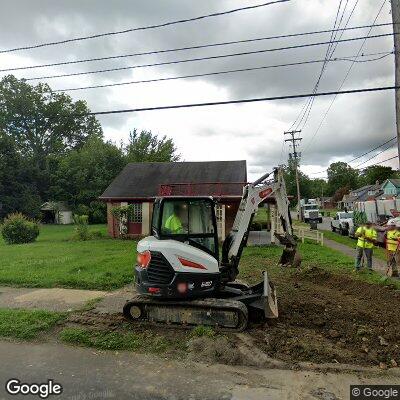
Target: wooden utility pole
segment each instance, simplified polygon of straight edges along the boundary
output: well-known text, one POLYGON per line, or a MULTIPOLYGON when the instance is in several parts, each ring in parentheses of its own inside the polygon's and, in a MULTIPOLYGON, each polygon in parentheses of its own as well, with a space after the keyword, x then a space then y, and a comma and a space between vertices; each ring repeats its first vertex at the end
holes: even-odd
POLYGON ((289 135, 292 137, 288 139, 285 139, 285 142, 291 142, 292 144, 293 152, 288 155, 293 158, 295 167, 295 175, 297 192, 298 210, 298 219, 301 220, 303 219, 301 205, 301 198, 299 180, 299 161, 301 154, 297 151, 297 147, 302 139, 303 138, 297 137, 299 138, 295 138, 295 134, 299 133, 302 131, 300 130, 294 130, 290 131, 284 132, 284 135, 289 135))
MULTIPOLYGON (((393 28, 393 32, 395 56, 395 86, 398 87, 400 83, 400 34, 400 5, 399 0, 391 0, 392 18, 393 28)), ((397 138, 399 165, 400 168, 400 90, 395 88, 395 100, 396 116, 397 138)))

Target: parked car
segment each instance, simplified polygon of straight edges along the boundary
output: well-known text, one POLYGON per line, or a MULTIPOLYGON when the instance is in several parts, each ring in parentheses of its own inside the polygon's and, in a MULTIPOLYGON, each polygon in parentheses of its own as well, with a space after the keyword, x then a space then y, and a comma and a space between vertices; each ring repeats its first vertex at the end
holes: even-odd
POLYGON ((347 212, 343 211, 344 212, 338 212, 332 220, 331 223, 331 228, 332 232, 337 232, 342 235, 347 235, 354 230, 354 222, 353 218, 354 216, 352 210, 351 212, 347 212))

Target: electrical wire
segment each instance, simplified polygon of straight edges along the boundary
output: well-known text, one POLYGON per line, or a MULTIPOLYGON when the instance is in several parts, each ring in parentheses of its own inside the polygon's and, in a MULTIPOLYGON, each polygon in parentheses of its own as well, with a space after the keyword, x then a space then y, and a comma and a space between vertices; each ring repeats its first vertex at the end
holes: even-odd
MULTIPOLYGON (((296 49, 316 46, 328 44, 330 42, 317 42, 313 43, 310 43, 298 45, 273 48, 258 50, 243 52, 233 53, 211 56, 177 60, 154 63, 113 68, 89 71, 55 75, 27 78, 23 78, 27 81, 50 79, 66 77, 87 75, 100 73, 134 69, 139 68, 167 65, 200 61, 247 55, 286 50, 296 49)), ((350 42, 364 39, 368 37, 361 36, 363 37, 358 37, 341 40, 338 42, 350 42)), ((388 33, 386 34, 382 34, 370 36, 367 38, 380 38, 394 35, 394 33, 388 33)))
POLYGON ((160 28, 178 24, 196 21, 204 19, 216 17, 224 15, 236 13, 242 11, 251 10, 275 4, 280 3, 288 2, 291 0, 277 0, 269 2, 233 9, 221 12, 217 12, 200 16, 172 21, 146 26, 117 31, 107 32, 85 36, 78 37, 56 41, 12 48, 13 49, 0 50, 0 53, 8 53, 16 51, 40 48, 45 47, 91 39, 117 35, 138 31, 160 28))
MULTIPOLYGON (((53 90, 55 92, 59 92, 74 91, 92 89, 112 87, 136 84, 152 83, 156 82, 165 81, 185 79, 199 77, 211 76, 252 71, 284 67, 305 65, 325 62, 322 58, 321 60, 313 60, 296 62, 263 66, 243 68, 237 69, 195 74, 191 74, 187 75, 143 80, 129 81, 106 84, 93 85, 53 90)), ((381 52, 362 55, 366 57, 385 54, 385 57, 394 53, 392 52, 386 52, 384 53, 381 52)), ((342 58, 336 58, 331 61, 335 62, 340 61, 351 61, 352 57, 344 57, 342 58)), ((381 59, 381 57, 368 60, 369 61, 373 61, 381 59)))
MULTIPOLYGON (((397 139, 397 136, 396 136, 392 138, 379 145, 368 151, 358 156, 347 162, 349 164, 367 155, 376 150, 397 139)), ((314 175, 323 173, 327 171, 327 169, 322 170, 317 172, 310 173, 310 175, 314 175)))
MULTIPOLYGON (((305 94, 278 96, 235 100, 223 101, 219 101, 200 103, 181 104, 177 105, 155 106, 138 108, 114 110, 91 112, 88 115, 100 115, 115 114, 136 112, 151 111, 173 109, 178 109, 211 106, 248 103, 267 101, 283 100, 288 99, 305 98, 311 96, 310 92, 305 94)), ((368 92, 376 92, 390 90, 400 89, 400 86, 388 86, 384 87, 378 87, 357 89, 345 90, 344 91, 324 92, 316 93, 315 96, 327 96, 343 94, 350 94, 368 92)))
MULTIPOLYGON (((311 144, 315 143, 314 139, 320 130, 325 119, 333 105, 336 99, 336 96, 334 96, 331 102, 323 116, 319 124, 307 146, 305 150, 306 151, 310 148, 311 144)), ((356 62, 352 62, 344 78, 339 87, 338 91, 340 91, 341 90, 349 75, 352 69, 356 62)), ((361 52, 367 40, 368 39, 373 37, 374 36, 370 36, 371 30, 372 32, 372 27, 371 27, 368 32, 368 33, 360 47, 357 54, 356 59, 357 59, 361 52)), ((374 20, 372 25, 374 25, 379 17, 380 14, 387 0, 383 0, 383 1, 379 10, 374 20)))
POLYGON ((387 151, 388 150, 393 148, 393 145, 391 145, 385 149, 382 150, 373 156, 366 160, 355 166, 354 168, 357 168, 362 165, 366 163, 375 158, 381 154, 387 151))
MULTIPOLYGON (((330 37, 326 52, 325 59, 315 85, 314 84, 313 92, 314 94, 317 90, 328 61, 329 59, 329 55, 330 49, 332 45, 332 41, 336 39, 336 32, 334 32, 336 27, 341 7, 342 0, 340 0, 335 18, 333 29, 330 37)), ((300 126, 302 122, 305 118, 308 119, 314 101, 314 97, 310 97, 302 108, 298 116, 290 129, 298 130, 301 131, 300 126)), ((340 22, 338 26, 340 28, 340 22)), ((303 126, 305 126, 306 120, 305 122, 303 126)))
MULTIPOLYGON (((176 48, 159 50, 141 52, 124 54, 120 55, 99 57, 95 58, 90 58, 78 60, 58 62, 38 65, 6 68, 4 69, 0 69, 0 72, 5 72, 49 67, 75 64, 124 58, 165 53, 182 51, 214 47, 263 41, 267 40, 287 38, 328 33, 332 32, 332 30, 322 30, 318 31, 314 31, 290 34, 271 36, 256 38, 222 42, 176 48)), ((373 25, 362 25, 353 27, 337 29, 337 31, 345 31, 369 28, 373 25)), ((373 26, 376 27, 392 26, 392 23, 384 23, 373 26)))

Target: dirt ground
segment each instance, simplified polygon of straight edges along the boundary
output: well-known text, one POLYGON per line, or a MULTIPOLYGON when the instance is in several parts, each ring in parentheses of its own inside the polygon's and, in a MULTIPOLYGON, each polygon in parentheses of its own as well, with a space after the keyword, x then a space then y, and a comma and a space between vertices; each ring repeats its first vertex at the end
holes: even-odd
MULTIPOLYGON (((333 274, 317 267, 310 267, 274 279, 278 292, 280 315, 278 319, 251 326, 245 333, 260 350, 270 357, 292 364, 303 361, 318 363, 341 363, 365 366, 378 366, 383 369, 400 366, 400 292, 388 287, 361 282, 345 275, 333 274)), ((231 364, 252 364, 244 356, 238 356, 239 351, 234 351, 240 344, 235 334, 225 334, 216 337, 196 339, 190 338, 190 331, 171 328, 163 328, 127 323, 121 314, 111 314, 97 313, 92 310, 79 314, 71 315, 68 324, 107 331, 130 331, 152 333, 170 338, 177 342, 186 343, 186 350, 182 353, 190 359, 200 358, 204 361, 231 364)))
POLYGON ((280 316, 278 320, 267 323, 262 327, 253 327, 248 333, 253 337, 260 348, 270 356, 287 361, 308 361, 320 363, 333 362, 368 366, 395 367, 400 364, 400 292, 387 287, 356 281, 345 275, 332 274, 315 266, 285 277, 284 281, 278 282, 280 316))

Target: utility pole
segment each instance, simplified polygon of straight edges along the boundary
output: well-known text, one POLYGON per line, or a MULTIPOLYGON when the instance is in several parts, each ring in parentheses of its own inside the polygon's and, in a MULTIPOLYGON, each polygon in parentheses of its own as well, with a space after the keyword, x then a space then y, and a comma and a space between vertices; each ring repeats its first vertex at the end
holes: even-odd
POLYGON ((292 153, 289 153, 289 157, 294 160, 295 172, 296 186, 297 190, 298 212, 298 219, 301 220, 303 219, 301 205, 301 198, 299 180, 299 161, 301 154, 297 151, 297 147, 302 139, 301 137, 296 138, 295 135, 301 132, 301 130, 293 130, 284 132, 284 135, 288 135, 292 136, 288 139, 285 139, 285 142, 291 142, 293 151, 292 153))
MULTIPOLYGON (((395 86, 398 87, 400 83, 400 34, 400 7, 399 0, 391 0, 391 8, 393 28, 393 32, 395 56, 395 86)), ((397 138, 398 152, 399 164, 400 168, 400 90, 395 88, 395 101, 396 116, 397 138)))

